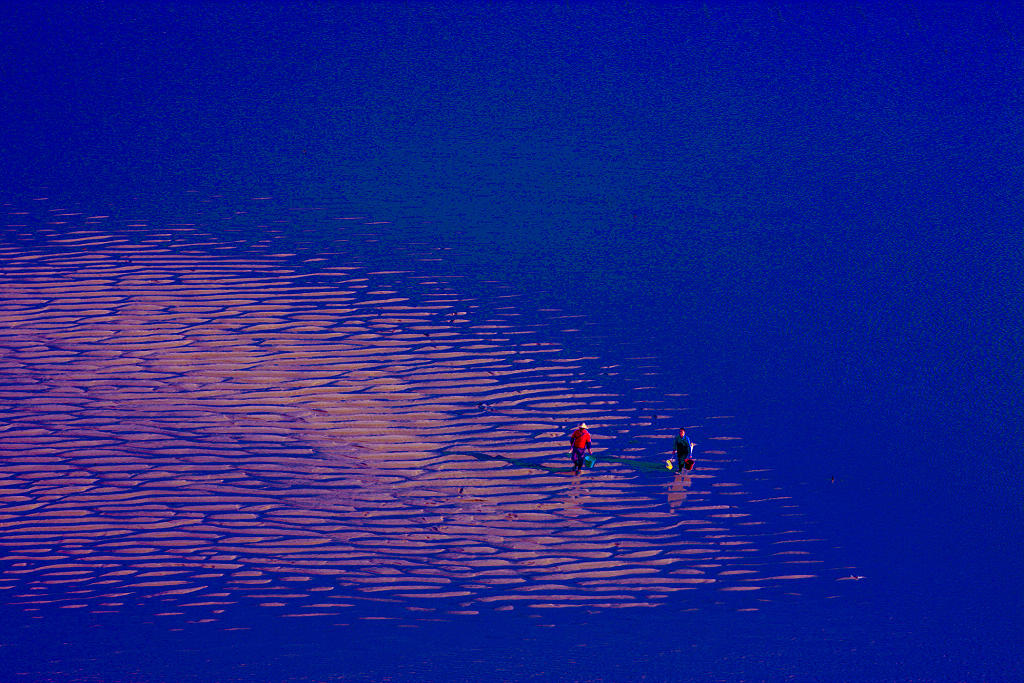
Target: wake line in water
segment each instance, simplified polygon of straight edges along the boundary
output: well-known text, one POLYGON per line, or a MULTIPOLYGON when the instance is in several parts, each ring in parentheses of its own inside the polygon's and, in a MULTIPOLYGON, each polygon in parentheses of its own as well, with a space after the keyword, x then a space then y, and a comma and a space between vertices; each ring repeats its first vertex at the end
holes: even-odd
MULTIPOLYGON (((269 235, 259 244, 214 237, 195 226, 133 221, 130 227, 64 212, 56 222, 37 210, 10 210, 0 245, 0 356, 3 457, 0 461, 0 544, 4 553, 0 600, 31 613, 56 608, 108 612, 150 604, 155 614, 218 622, 238 606, 255 605, 290 616, 359 616, 361 605, 379 602, 444 613, 582 606, 594 609, 664 604, 687 590, 754 591, 764 597, 826 573, 811 538, 796 526, 785 496, 757 497, 736 476, 728 433, 708 433, 720 450, 703 450, 699 470, 685 476, 667 473, 656 454, 671 438, 648 421, 652 408, 609 388, 545 337, 543 325, 522 323, 514 309, 478 312, 441 278, 384 266, 339 236, 319 269, 269 235), (566 430, 583 418, 594 425, 600 463, 579 478, 567 475, 566 430)), ((727 428, 719 419, 708 430, 727 428)))

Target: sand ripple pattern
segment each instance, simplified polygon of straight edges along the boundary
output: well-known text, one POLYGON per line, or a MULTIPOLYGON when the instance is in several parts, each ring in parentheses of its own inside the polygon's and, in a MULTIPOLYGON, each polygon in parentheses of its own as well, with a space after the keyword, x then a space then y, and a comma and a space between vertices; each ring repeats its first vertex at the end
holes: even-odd
POLYGON ((58 608, 108 613, 148 604, 153 613, 205 622, 225 619, 236 606, 260 607, 288 616, 367 617, 376 605, 392 605, 413 615, 581 606, 593 609, 688 602, 686 596, 749 592, 766 599, 828 573, 784 495, 757 496, 746 489, 760 475, 739 465, 728 421, 704 418, 606 387, 620 371, 594 358, 572 358, 548 339, 571 322, 524 324, 514 303, 469 301, 441 278, 405 269, 387 270, 387 256, 355 248, 347 235, 382 229, 367 219, 318 213, 268 222, 263 242, 225 240, 200 225, 81 215, 39 203, 26 208, 7 205, 0 259, 0 600, 29 612, 58 608), (702 427, 701 467, 686 477, 668 473, 661 457, 671 435, 650 422, 655 413, 702 427), (329 258, 278 249, 274 238, 300 217, 335 231, 329 258), (568 473, 565 434, 581 418, 592 424, 601 462, 577 478, 568 473))

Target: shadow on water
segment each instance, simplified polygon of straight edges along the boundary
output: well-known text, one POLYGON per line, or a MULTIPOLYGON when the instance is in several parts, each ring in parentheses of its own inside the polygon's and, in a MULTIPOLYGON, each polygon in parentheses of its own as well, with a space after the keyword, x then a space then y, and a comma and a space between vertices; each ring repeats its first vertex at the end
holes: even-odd
MULTIPOLYGON (((310 655, 300 641, 325 624, 364 635, 380 620, 399 628, 469 628, 462 620, 480 618, 510 632, 544 625, 556 629, 612 611, 750 609, 847 593, 842 582, 850 568, 839 566, 768 472, 742 464, 742 441, 722 418, 708 418, 649 392, 628 361, 581 356, 549 341, 577 323, 557 311, 525 317, 515 296, 501 292, 468 298, 444 274, 407 267, 377 249, 379 224, 325 209, 259 214, 261 203, 246 207, 261 233, 234 240, 205 231, 202 207, 174 220, 84 213, 40 203, 8 207, 3 241, 3 404, 5 457, 0 465, 0 523, 4 531, 3 590, 13 642, 45 638, 48 625, 140 619, 160 639, 218 631, 226 643, 235 629, 281 634, 282 657, 310 655), (709 446, 693 473, 669 473, 657 453, 682 421, 697 425, 709 446), (594 425, 598 463, 577 477, 568 474, 565 434, 581 418, 594 425), (314 248, 289 241, 304 230, 319 231, 314 248)), ((413 250, 403 256, 405 264, 436 257, 413 250)), ((147 645, 136 641, 125 648, 144 658, 147 645)))
MULTIPOLYGON (((7 381, 0 392, 5 456, 0 467, 0 506, 8 644, 62 642, 37 662, 11 658, 28 674, 110 669, 111 656, 96 653, 106 638, 120 642, 112 651, 151 677, 202 678, 197 660, 214 661, 223 675, 252 678, 260 644, 277 652, 265 672, 338 670, 363 679, 388 670, 403 678, 441 671, 429 649, 455 639, 465 678, 474 678, 497 658, 507 672, 531 671, 507 639, 524 638, 553 671, 603 675, 639 663, 668 677, 683 659, 710 669, 735 656, 734 672, 771 671, 759 657, 788 638, 805 641, 787 660, 797 669, 814 653, 863 639, 879 615, 861 610, 873 590, 802 513, 796 497, 758 458, 727 416, 705 415, 687 396, 663 391, 649 357, 590 354, 551 339, 575 340, 584 323, 555 307, 540 312, 503 287, 470 288, 437 267, 437 252, 422 244, 404 248, 383 234, 388 225, 329 207, 284 208, 253 201, 239 227, 210 229, 210 207, 200 199, 174 218, 91 214, 49 205, 9 206, 4 227, 0 342, 7 381), (662 458, 679 423, 701 434, 701 456, 693 472, 668 472, 662 458), (571 477, 564 444, 568 428, 584 419, 594 427, 597 465, 571 477), (381 647, 360 668, 348 658, 370 641, 381 647), (177 656, 154 667, 158 644, 177 656), (138 639, 119 624, 145 624, 138 639), (804 621, 779 627, 793 613, 804 621)), ((883 656, 877 666, 861 660, 859 672, 894 672, 883 656)), ((847 652, 813 671, 839 671, 847 652)), ((886 645, 869 641, 866 650, 879 654, 886 645)))

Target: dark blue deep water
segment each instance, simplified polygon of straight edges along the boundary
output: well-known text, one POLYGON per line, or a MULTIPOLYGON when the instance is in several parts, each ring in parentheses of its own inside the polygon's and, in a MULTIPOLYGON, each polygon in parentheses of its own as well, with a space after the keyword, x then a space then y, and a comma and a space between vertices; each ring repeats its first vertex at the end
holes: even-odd
POLYGON ((11 203, 43 195, 90 212, 172 214, 185 192, 220 196, 223 204, 266 195, 283 204, 330 203, 391 223, 389 239, 444 247, 446 272, 465 275, 466 289, 489 293, 500 283, 537 306, 584 315, 582 331, 557 343, 617 363, 650 356, 661 393, 685 393, 708 414, 734 415, 751 461, 764 460, 844 565, 867 577, 838 601, 798 600, 750 615, 705 608, 686 620, 657 610, 597 616, 575 629, 574 616, 552 616, 589 647, 544 638, 511 616, 494 614, 410 634, 371 625, 345 642, 271 624, 246 637, 134 632, 128 613, 97 630, 66 615, 26 632, 12 615, 4 632, 5 680, 311 680, 570 679, 603 680, 1024 680, 1024 555, 1022 393, 1024 386, 1024 163, 1024 13, 1011 3, 944 3, 898 8, 878 4, 731 3, 618 3, 209 3, 77 3, 6 8, 0 60, 0 194, 11 203))

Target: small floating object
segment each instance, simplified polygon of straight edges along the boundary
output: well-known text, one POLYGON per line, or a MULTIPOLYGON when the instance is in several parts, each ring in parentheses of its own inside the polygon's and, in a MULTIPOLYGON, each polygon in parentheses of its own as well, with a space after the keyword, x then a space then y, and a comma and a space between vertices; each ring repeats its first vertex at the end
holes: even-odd
POLYGON ((666 468, 670 470, 673 469, 673 461, 670 459, 665 460, 666 468))

